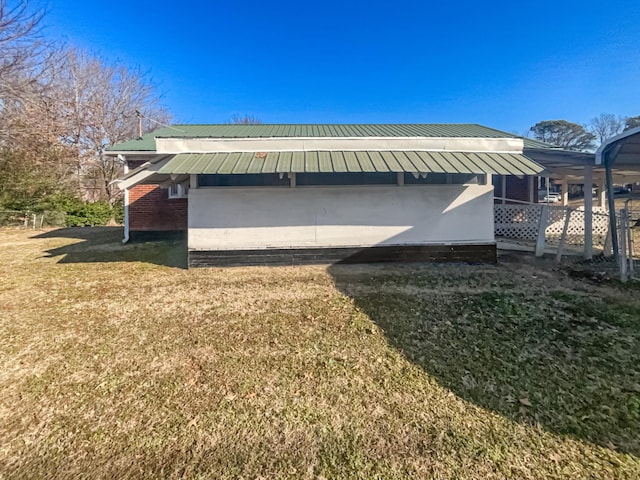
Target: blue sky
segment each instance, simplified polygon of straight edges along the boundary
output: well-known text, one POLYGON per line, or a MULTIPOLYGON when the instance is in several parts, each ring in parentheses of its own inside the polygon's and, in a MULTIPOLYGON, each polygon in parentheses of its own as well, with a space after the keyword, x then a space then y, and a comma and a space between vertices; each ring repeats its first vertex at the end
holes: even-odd
POLYGON ((540 120, 561 118, 584 124, 599 113, 640 116, 640 1, 565 1, 511 2, 330 0, 316 1, 129 1, 89 2, 77 0, 56 0, 48 3, 47 34, 113 59, 149 72, 164 93, 164 103, 180 123, 222 123, 235 113, 257 116, 265 123, 479 123, 512 132, 523 133, 540 120))

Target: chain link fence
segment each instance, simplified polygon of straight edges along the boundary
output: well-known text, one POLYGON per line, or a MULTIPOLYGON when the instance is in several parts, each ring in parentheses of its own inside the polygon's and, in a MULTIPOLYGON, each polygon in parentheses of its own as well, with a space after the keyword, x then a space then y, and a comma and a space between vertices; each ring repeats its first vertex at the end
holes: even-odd
POLYGON ((36 212, 28 211, 0 210, 0 227, 27 228, 35 229, 47 227, 64 227, 66 224, 66 216, 65 212, 53 211, 36 212))

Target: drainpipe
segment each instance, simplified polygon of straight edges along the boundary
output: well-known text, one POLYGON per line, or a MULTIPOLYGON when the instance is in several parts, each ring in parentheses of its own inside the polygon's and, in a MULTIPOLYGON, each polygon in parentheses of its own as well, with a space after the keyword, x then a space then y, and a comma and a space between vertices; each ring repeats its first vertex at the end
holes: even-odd
MULTIPOLYGON (((123 199, 124 207, 124 236, 122 240, 123 244, 129 242, 129 190, 128 188, 124 190, 124 201, 123 199)), ((128 167, 125 162, 124 169, 125 176, 128 172, 128 167)))

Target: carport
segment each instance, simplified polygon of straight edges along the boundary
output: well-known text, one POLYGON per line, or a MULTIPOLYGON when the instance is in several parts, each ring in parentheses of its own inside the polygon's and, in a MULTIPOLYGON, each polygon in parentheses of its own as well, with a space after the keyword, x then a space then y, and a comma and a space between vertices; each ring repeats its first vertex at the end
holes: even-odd
POLYGON ((640 180, 640 126, 624 132, 605 141, 596 152, 595 164, 604 166, 606 175, 606 187, 612 245, 615 257, 619 260, 620 254, 620 246, 613 186, 614 178, 619 181, 632 182, 640 180))

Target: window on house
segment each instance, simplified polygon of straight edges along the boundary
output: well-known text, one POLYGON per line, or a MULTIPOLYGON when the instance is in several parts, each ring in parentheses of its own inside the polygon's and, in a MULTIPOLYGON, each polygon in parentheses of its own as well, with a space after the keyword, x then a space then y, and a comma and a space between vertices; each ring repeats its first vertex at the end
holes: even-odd
POLYGON ((168 199, 183 198, 187 198, 188 194, 189 187, 182 184, 172 183, 168 189, 168 199))

